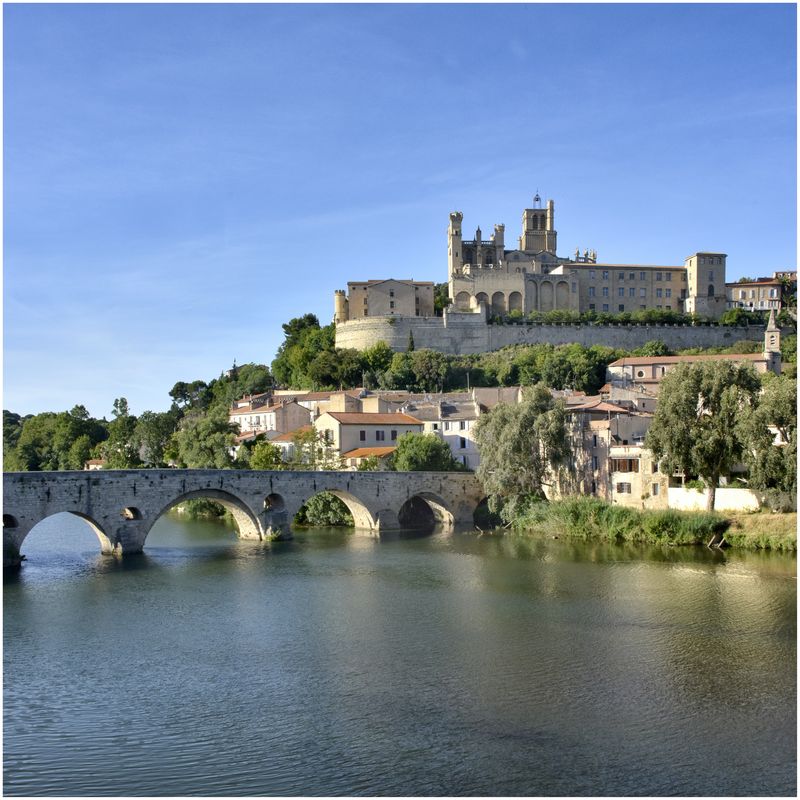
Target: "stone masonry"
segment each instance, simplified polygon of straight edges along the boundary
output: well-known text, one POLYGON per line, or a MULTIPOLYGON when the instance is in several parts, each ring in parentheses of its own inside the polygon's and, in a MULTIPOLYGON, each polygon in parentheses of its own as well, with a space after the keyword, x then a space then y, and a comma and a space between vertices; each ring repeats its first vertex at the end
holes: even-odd
POLYGON ((399 512, 412 497, 426 501, 437 521, 443 524, 471 524, 473 512, 485 495, 472 473, 297 471, 195 470, 160 470, 115 470, 68 472, 28 472, 3 474, 3 534, 4 566, 18 563, 22 543, 35 524, 58 512, 69 512, 86 520, 98 536, 102 552, 119 554, 141 552, 148 534, 156 520, 177 503, 194 498, 214 499, 232 512, 241 538, 263 539, 273 535, 290 538, 290 525, 296 513, 310 497, 327 490, 343 500, 353 515, 357 530, 375 533, 400 528, 399 512))

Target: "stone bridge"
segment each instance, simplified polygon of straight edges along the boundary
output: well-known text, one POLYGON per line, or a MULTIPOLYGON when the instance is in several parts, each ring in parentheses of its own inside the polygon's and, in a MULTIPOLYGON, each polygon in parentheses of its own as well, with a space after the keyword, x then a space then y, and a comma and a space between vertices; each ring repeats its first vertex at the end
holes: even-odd
POLYGON ((149 531, 162 514, 187 499, 204 498, 215 500, 231 511, 241 538, 261 539, 274 537, 289 538, 291 521, 304 502, 324 490, 340 498, 352 513, 357 530, 375 533, 398 528, 423 501, 438 524, 472 524, 474 511, 485 495, 473 473, 411 472, 293 471, 199 470, 162 469, 158 470, 114 470, 5 473, 3 483, 3 537, 4 565, 18 564, 21 544, 36 523, 58 512, 68 512, 85 519, 99 538, 102 553, 141 553, 149 531))

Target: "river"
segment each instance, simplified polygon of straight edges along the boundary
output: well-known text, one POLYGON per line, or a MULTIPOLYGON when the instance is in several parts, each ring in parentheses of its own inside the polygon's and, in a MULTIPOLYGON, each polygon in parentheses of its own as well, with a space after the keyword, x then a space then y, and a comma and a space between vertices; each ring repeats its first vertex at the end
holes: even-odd
POLYGON ((224 524, 163 517, 151 532, 144 555, 117 560, 99 555, 98 543, 83 521, 62 514, 40 523, 22 546, 29 560, 4 585, 4 794, 22 795, 795 795, 796 786, 796 559, 778 554, 609 545, 444 532, 376 539, 333 530, 300 530, 292 542, 266 544, 238 541, 224 524))

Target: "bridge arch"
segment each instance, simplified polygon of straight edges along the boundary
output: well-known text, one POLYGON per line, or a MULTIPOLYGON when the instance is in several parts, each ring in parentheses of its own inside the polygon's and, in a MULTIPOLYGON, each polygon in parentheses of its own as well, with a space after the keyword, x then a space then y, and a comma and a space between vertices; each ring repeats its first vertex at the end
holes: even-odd
MULTIPOLYGON (((103 554, 110 554, 115 552, 114 545, 99 523, 90 516, 76 511, 62 510, 50 514, 37 520, 35 524, 26 530, 14 526, 10 529, 4 524, 4 532, 8 531, 13 534, 18 531, 13 537, 18 554, 23 543, 31 533, 35 534, 36 530, 43 522, 60 517, 69 516, 81 519, 97 538, 100 545, 100 549, 103 554)), ((12 515, 4 515, 4 523, 6 516, 12 515)))
POLYGON ((413 527, 432 527, 436 525, 451 527, 454 523, 454 516, 447 504, 439 495, 429 491, 420 491, 408 498, 398 511, 398 520, 401 525, 409 525, 413 527))
POLYGON ((153 526, 164 514, 177 505, 188 500, 197 499, 210 499, 220 504, 230 512, 237 527, 240 538, 257 539, 263 539, 263 531, 256 514, 245 501, 231 493, 220 489, 205 488, 184 492, 178 495, 167 504, 150 520, 143 537, 143 541, 150 532, 153 526))
MULTIPOLYGON (((377 523, 369 509, 358 497, 347 491, 335 488, 321 487, 304 499, 298 508, 298 510, 304 505, 313 497, 319 494, 326 492, 336 497, 343 502, 352 516, 356 528, 372 530, 376 527, 377 523)), ((289 520, 294 519, 294 513, 289 520)))

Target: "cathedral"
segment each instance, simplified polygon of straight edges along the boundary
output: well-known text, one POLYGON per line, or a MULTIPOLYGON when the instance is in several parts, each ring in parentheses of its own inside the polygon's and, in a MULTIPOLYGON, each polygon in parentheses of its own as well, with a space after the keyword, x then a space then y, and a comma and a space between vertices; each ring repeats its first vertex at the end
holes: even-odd
POLYGON ((497 224, 489 238, 485 240, 479 227, 473 239, 464 239, 462 233, 462 212, 451 212, 448 233, 448 272, 449 294, 457 310, 467 311, 477 309, 483 304, 491 315, 502 315, 517 311, 524 315, 534 311, 543 312, 560 309, 581 312, 593 311, 615 313, 652 309, 693 313, 718 318, 726 308, 725 279, 726 254, 704 252, 691 255, 682 266, 600 263, 595 251, 576 252, 570 258, 558 257, 554 202, 550 199, 544 208, 537 193, 531 207, 523 210, 521 234, 515 249, 505 249, 505 225, 497 224))

